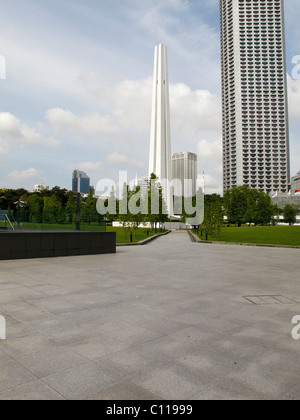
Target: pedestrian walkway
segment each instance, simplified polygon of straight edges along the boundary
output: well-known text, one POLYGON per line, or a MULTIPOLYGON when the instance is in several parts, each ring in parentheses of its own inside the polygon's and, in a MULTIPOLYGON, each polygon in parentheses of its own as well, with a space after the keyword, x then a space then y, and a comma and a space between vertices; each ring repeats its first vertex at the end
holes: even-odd
POLYGON ((193 243, 186 232, 173 232, 144 246, 118 247, 117 254, 50 259, 7 261, 0 261, 0 314, 6 318, 6 341, 0 341, 0 399, 127 399, 131 400, 188 399, 300 399, 299 366, 300 342, 292 338, 292 318, 300 313, 299 250, 211 245, 193 243))

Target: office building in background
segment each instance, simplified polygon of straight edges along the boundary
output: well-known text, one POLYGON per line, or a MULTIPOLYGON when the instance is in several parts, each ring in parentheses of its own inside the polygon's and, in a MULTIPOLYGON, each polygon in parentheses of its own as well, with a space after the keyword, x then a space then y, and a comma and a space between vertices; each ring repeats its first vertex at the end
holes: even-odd
POLYGON ((47 185, 43 184, 38 184, 34 186, 34 191, 35 193, 39 193, 45 191, 47 191, 51 188, 47 185))
POLYGON ((87 174, 83 172, 78 170, 74 170, 73 172, 72 183, 72 191, 76 192, 80 192, 82 194, 87 194, 89 193, 90 183, 90 179, 87 175, 87 174))
POLYGON ((192 153, 188 152, 182 152, 178 153, 174 153, 172 156, 172 180, 181 180, 181 185, 177 186, 175 183, 174 187, 174 195, 177 196, 192 197, 196 195, 196 191, 197 169, 197 154, 192 153))

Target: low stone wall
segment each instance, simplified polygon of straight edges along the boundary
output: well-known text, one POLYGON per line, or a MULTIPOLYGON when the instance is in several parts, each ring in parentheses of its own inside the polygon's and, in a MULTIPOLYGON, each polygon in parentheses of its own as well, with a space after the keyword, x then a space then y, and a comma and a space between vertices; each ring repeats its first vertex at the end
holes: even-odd
POLYGON ((2 232, 0 235, 0 260, 39 258, 87 255, 94 255, 101 254, 116 253, 116 232, 25 232, 2 232))

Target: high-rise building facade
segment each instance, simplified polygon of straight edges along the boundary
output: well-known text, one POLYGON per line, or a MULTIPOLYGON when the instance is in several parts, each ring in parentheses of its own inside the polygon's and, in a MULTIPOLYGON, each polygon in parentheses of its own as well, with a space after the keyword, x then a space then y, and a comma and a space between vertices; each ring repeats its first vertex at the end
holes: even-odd
POLYGON ((294 194, 300 194, 300 170, 293 178, 292 176, 291 183, 291 193, 294 194))
POLYGON ((289 137, 288 126, 287 86, 286 73, 284 21, 284 11, 283 0, 220 0, 221 33, 222 77, 223 135, 223 175, 224 191, 236 186, 245 185, 268 192, 274 191, 287 192, 290 180, 289 137))
POLYGON ((164 197, 170 213, 172 213, 172 207, 170 189, 167 184, 171 182, 172 171, 171 162, 171 145, 170 122, 169 84, 168 75, 168 68, 167 47, 161 44, 155 47, 154 67, 153 86, 152 112, 150 145, 149 168, 149 180, 153 172, 158 177, 161 184, 162 184, 164 197))
POLYGON ((177 196, 192 197, 196 195, 196 185, 198 173, 197 166, 197 154, 189 152, 182 152, 178 153, 174 153, 172 156, 172 180, 181 180, 181 185, 174 185, 174 195, 177 196))
POLYGON ((83 172, 78 170, 74 170, 73 172, 72 183, 72 191, 81 193, 82 194, 87 194, 89 193, 90 183, 90 179, 87 175, 87 174, 83 172))

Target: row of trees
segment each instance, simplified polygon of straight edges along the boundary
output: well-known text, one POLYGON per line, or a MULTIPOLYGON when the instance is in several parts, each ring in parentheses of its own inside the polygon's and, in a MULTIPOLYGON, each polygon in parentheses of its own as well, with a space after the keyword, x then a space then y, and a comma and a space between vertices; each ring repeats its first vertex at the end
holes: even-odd
POLYGON ((229 223, 237 224, 239 227, 243 224, 268 225, 275 214, 278 213, 278 209, 273 204, 269 195, 261 191, 244 186, 234 188, 226 192, 224 196, 224 206, 229 223))
POLYGON ((145 196, 143 196, 139 185, 131 188, 126 184, 123 185, 122 193, 122 197, 119 201, 116 197, 114 189, 111 192, 110 199, 105 200, 103 207, 108 210, 106 216, 109 221, 119 221, 122 225, 125 231, 133 228, 135 233, 137 228, 144 224, 150 223, 152 227, 156 230, 158 225, 162 226, 165 222, 169 220, 166 209, 166 203, 163 197, 163 191, 156 175, 152 173, 147 192, 145 196), (155 212, 151 211, 151 203, 155 201, 154 197, 156 195, 157 207, 155 212))
MULTIPOLYGON (((76 218, 77 204, 77 193, 56 187, 51 190, 43 191, 39 193, 31 193, 23 189, 15 190, 10 190, 4 189, 0 190, 0 209, 5 210, 18 221, 22 222, 42 224, 53 224, 74 223, 76 218)), ((103 219, 96 210, 96 200, 93 196, 92 190, 90 190, 88 197, 84 199, 82 198, 80 203, 81 221, 89 224, 93 222, 101 223, 103 219)))
MULTIPOLYGON (((244 186, 234 188, 226 192, 223 197, 216 195, 205 195, 204 220, 200 228, 208 232, 213 232, 218 236, 225 220, 228 224, 240 226, 244 224, 267 225, 283 214, 285 222, 293 225, 296 221, 297 209, 292 206, 287 206, 283 211, 273 204, 270 196, 260 191, 244 186)), ((51 190, 33 194, 23 189, 15 190, 0 190, 0 209, 7 210, 13 214, 16 219, 22 222, 41 223, 74 223, 76 219, 77 203, 77 194, 68 190, 55 187, 51 190)), ((148 189, 147 196, 142 199, 141 191, 139 186, 130 187, 124 183, 122 197, 119 201, 115 196, 115 191, 112 190, 110 199, 103 200, 103 208, 110 210, 106 216, 109 221, 120 221, 125 229, 131 227, 135 230, 143 224, 150 223, 155 229, 167 221, 166 206, 161 187, 156 176, 152 174, 148 189), (154 213, 150 210, 154 193, 158 198, 158 210, 154 213)), ((104 216, 99 215, 97 201, 90 190, 88 197, 80 201, 81 223, 102 223, 104 216)), ((183 206, 182 220, 195 216, 186 214, 183 206)))
POLYGON ((283 221, 291 225, 296 223, 296 219, 299 209, 291 205, 286 205, 283 210, 273 204, 270 196, 261 191, 244 186, 240 186, 229 190, 225 193, 223 198, 218 195, 205 195, 205 216, 204 221, 201 226, 201 229, 214 234, 217 238, 220 234, 221 227, 225 224, 239 226, 247 224, 261 225, 266 226, 279 221, 282 214, 283 216, 283 221))
MULTIPOLYGON (((112 190, 110 200, 99 200, 93 197, 91 188, 87 197, 80 200, 80 221, 83 223, 102 223, 105 216, 108 221, 120 221, 125 228, 133 227, 135 231, 142 223, 150 223, 156 229, 158 225, 161 225, 169 219, 166 213, 166 205, 163 198, 162 189, 156 176, 152 173, 151 182, 152 188, 148 189, 147 197, 143 200, 141 194, 140 187, 136 186, 131 189, 128 185, 124 184, 122 197, 119 201, 115 196, 115 191, 112 190), (158 210, 155 214, 151 212, 151 207, 152 195, 157 195, 158 200, 158 210), (103 201, 103 207, 107 208, 111 211, 104 215, 99 214, 99 201, 103 201), (141 210, 137 212, 131 211, 133 199, 135 202, 135 207, 141 210), (109 207, 109 202, 116 203, 111 207, 109 207)), ((76 220, 76 215, 78 206, 77 201, 77 193, 56 187, 55 188, 37 193, 31 193, 23 189, 14 190, 0 189, 0 210, 6 210, 16 220, 24 223, 49 224, 73 224, 76 220)))

